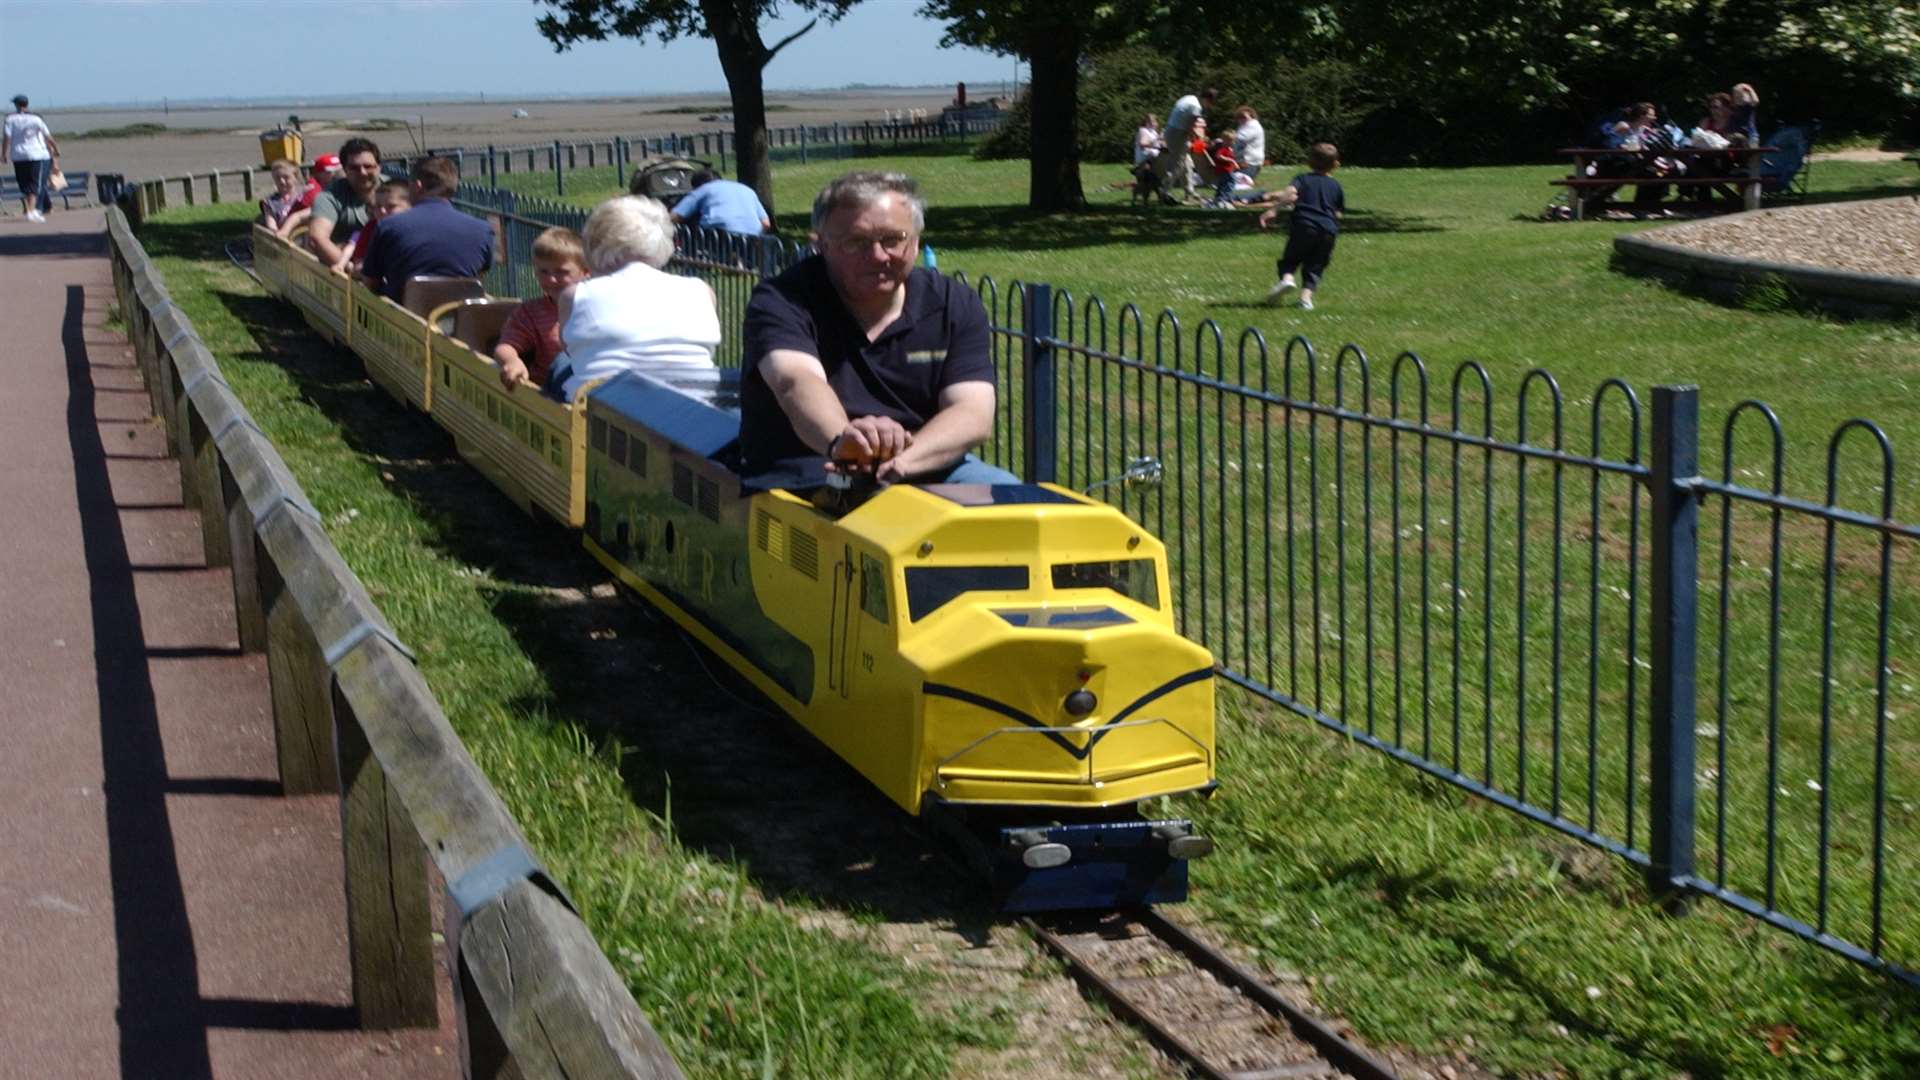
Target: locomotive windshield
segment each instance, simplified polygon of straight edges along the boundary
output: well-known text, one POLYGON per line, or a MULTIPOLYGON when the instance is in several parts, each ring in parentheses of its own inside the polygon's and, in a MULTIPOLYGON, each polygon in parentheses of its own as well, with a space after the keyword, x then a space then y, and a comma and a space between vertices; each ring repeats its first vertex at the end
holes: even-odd
POLYGON ((1029 588, 1028 568, 1023 565, 1007 566, 953 566, 909 567, 905 573, 910 618, 916 622, 962 594, 971 591, 1019 591, 1029 588))
POLYGON ((1147 607, 1157 609, 1159 605, 1156 566, 1152 558, 1056 564, 1052 567, 1052 584, 1055 589, 1084 588, 1101 588, 1115 591, 1147 607))

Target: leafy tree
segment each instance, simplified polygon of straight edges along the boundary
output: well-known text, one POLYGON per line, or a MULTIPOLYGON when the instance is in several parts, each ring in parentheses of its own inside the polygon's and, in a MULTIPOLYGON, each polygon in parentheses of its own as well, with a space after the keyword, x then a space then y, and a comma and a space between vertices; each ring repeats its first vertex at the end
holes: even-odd
POLYGON ((657 40, 666 43, 688 35, 712 39, 730 88, 740 182, 753 186, 770 212, 774 207, 769 161, 763 71, 780 51, 813 28, 822 16, 833 22, 860 0, 791 0, 794 7, 817 14, 804 27, 768 47, 760 34, 760 22, 778 12, 781 0, 535 0, 538 5, 553 10, 537 19, 538 30, 561 51, 582 40, 600 41, 613 37, 657 40))
POLYGON ((1090 0, 925 0, 921 13, 948 22, 944 43, 967 45, 1022 57, 1030 63, 1029 117, 1030 207, 1046 212, 1084 207, 1085 197, 1079 174, 1080 151, 1078 131, 1080 64, 1085 49, 1123 37, 1128 28, 1122 12, 1141 5, 1090 0))

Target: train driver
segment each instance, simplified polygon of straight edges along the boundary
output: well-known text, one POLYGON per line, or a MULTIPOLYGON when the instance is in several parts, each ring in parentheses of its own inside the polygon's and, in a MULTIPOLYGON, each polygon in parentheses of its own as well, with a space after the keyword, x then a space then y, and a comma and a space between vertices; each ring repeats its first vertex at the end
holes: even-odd
POLYGON ((743 473, 758 487, 809 487, 823 484, 826 470, 867 473, 880 482, 1019 483, 1013 474, 982 462, 969 451, 990 437, 996 407, 988 314, 975 291, 917 263, 925 210, 914 180, 905 174, 856 171, 833 180, 819 193, 812 211, 814 253, 755 289, 745 314, 741 397, 743 473))

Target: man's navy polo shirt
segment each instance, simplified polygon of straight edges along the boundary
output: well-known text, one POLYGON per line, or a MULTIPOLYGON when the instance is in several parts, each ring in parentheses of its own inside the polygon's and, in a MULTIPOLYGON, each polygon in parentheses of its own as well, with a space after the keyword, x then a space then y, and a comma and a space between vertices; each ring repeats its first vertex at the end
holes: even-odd
POLYGON ((476 278, 490 267, 494 242, 491 225, 458 210, 446 199, 427 199, 402 213, 380 220, 372 248, 361 265, 363 274, 383 280, 382 293, 400 303, 406 281, 411 277, 429 275, 476 278))
POLYGON ((816 355, 849 417, 888 416, 913 433, 938 412, 940 391, 959 382, 994 381, 987 312, 975 291, 933 270, 916 267, 908 274, 906 305, 901 315, 870 343, 830 281, 823 258, 816 253, 754 290, 744 320, 744 369, 741 387, 741 445, 743 473, 767 486, 816 486, 824 482, 824 457, 802 442, 758 366, 770 350, 785 349, 816 355))

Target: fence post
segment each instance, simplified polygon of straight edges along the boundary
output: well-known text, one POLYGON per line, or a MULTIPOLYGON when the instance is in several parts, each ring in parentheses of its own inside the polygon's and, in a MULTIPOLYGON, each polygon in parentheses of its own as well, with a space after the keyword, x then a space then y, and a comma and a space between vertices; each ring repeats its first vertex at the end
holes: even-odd
POLYGON ((1056 478, 1057 454, 1057 419, 1053 337, 1055 332, 1051 286, 1046 284, 1029 284, 1024 287, 1022 333, 1023 381, 1022 425, 1024 448, 1023 478, 1029 483, 1054 482, 1056 478))
POLYGON ((561 146, 560 140, 555 139, 551 152, 556 185, 556 195, 563 198, 566 194, 565 185, 565 170, 562 166, 560 154, 561 146))
POLYGON ((195 199, 193 175, 189 173, 181 177, 183 188, 183 205, 191 207, 197 204, 195 199))
POLYGON ((717 139, 719 164, 720 171, 724 173, 728 171, 727 152, 728 135, 723 130, 717 139))
POLYGON ((340 775, 341 822, 353 998, 363 1028, 378 1030, 433 1026, 437 1020, 436 959, 431 937, 431 904, 425 853, 410 818, 369 745, 362 721, 336 683, 331 688, 340 775))
POLYGON ((216 170, 209 173, 209 203, 217 204, 222 201, 222 177, 220 172, 216 170))
POLYGON ((807 129, 804 125, 799 128, 798 139, 801 163, 805 164, 809 162, 807 129))
POLYGON ((1698 388, 1693 386, 1660 386, 1654 388, 1651 433, 1650 720, 1650 889, 1669 904, 1679 900, 1695 870, 1695 746, 1698 496, 1690 485, 1698 476, 1698 388))
POLYGON ((612 153, 616 175, 616 182, 618 187, 625 188, 627 184, 625 163, 626 157, 626 146, 625 137, 615 136, 612 153))
POLYGON ((487 174, 489 187, 497 188, 497 167, 495 146, 489 144, 487 148, 487 174))
POLYGON ((241 174, 242 180, 242 191, 243 199, 250 202, 255 200, 255 179, 253 167, 249 167, 242 170, 241 174))

